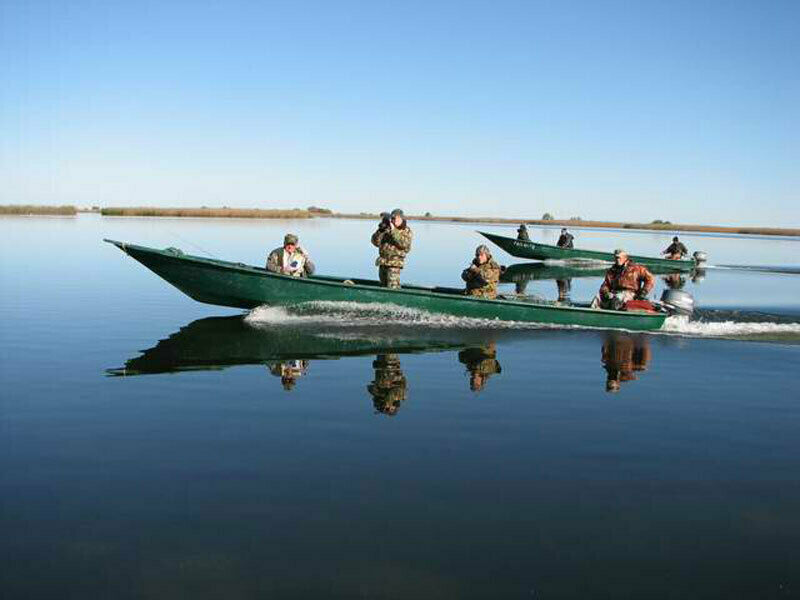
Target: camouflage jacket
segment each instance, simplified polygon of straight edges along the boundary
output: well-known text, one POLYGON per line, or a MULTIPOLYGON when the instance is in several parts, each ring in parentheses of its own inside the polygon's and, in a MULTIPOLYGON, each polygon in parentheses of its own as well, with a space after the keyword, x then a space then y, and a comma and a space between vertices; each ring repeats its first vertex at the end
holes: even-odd
POLYGON ((466 283, 466 288, 465 292, 467 295, 492 299, 496 297, 497 293, 497 285, 499 281, 501 270, 499 265, 492 259, 481 265, 477 264, 477 259, 474 259, 469 267, 462 272, 462 278, 466 283))
POLYGON ((626 290, 645 296, 652 290, 655 284, 655 279, 647 268, 634 262, 629 260, 621 268, 614 265, 607 272, 604 281, 599 290, 601 297, 606 297, 615 292, 626 290))
POLYGON ((266 264, 266 269, 271 272, 287 274, 294 276, 301 277, 312 275, 315 271, 315 267, 308 254, 302 247, 297 246, 294 254, 288 257, 283 245, 273 250, 268 256, 266 264), (291 269, 291 264, 296 261, 303 266, 287 272, 284 267, 291 269))
POLYGON ((378 266, 383 266, 401 269, 404 267, 405 258, 411 247, 413 233, 405 222, 402 227, 398 228, 384 229, 380 228, 373 233, 371 240, 372 244, 379 248, 379 256, 375 264, 378 266))

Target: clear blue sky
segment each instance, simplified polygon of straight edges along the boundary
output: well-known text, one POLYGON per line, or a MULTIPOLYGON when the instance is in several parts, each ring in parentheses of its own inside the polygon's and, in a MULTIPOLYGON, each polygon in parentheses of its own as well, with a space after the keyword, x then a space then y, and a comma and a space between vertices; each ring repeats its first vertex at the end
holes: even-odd
POLYGON ((0 0, 0 203, 274 207, 326 206, 342 211, 375 211, 400 206, 412 212, 539 217, 545 211, 564 217, 800 226, 800 2, 499 2, 332 2, 112 2, 48 2, 0 0))

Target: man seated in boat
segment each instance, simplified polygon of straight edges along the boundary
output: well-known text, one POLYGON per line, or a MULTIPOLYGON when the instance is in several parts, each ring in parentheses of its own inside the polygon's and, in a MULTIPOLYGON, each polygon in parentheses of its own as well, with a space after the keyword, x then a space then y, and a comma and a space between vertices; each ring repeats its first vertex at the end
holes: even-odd
POLYGON ((501 266, 493 260, 489 248, 485 245, 481 245, 476 248, 475 257, 469 267, 462 272, 462 278, 466 283, 465 295, 491 299, 497 298, 497 287, 501 272, 501 266))
POLYGON ((567 228, 562 228, 560 236, 557 242, 557 246, 563 248, 571 249, 574 247, 573 244, 574 236, 568 232, 567 228))
POLYGON ((608 270, 597 295, 592 302, 591 307, 618 310, 624 309, 625 304, 635 299, 645 299, 655 284, 655 278, 646 267, 635 263, 629 259, 628 254, 625 250, 619 249, 614 251, 615 264, 608 270))
POLYGON ((379 256, 375 263, 379 268, 379 278, 382 286, 390 288, 400 288, 400 273, 404 266, 404 262, 407 254, 411 248, 413 234, 405 219, 403 211, 398 208, 389 213, 383 213, 381 222, 371 238, 371 243, 379 249, 379 256))
POLYGON ((678 236, 674 236, 671 243, 662 253, 667 259, 676 260, 680 260, 689 253, 685 245, 680 242, 678 236))
POLYGON ((517 236, 518 241, 531 242, 529 235, 526 225, 522 223, 517 230, 518 235, 517 236))
POLYGON ((316 269, 308 254, 302 247, 298 245, 298 237, 290 233, 284 237, 284 242, 283 246, 275 249, 269 254, 266 265, 267 271, 298 277, 305 277, 313 274, 316 269))

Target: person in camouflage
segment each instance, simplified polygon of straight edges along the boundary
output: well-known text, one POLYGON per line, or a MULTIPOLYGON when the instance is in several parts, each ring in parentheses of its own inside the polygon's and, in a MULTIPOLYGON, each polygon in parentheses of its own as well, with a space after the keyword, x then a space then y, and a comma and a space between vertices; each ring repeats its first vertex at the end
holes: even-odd
POLYGON ((305 277, 313 274, 316 269, 308 254, 303 248, 298 245, 299 240, 296 235, 289 233, 284 238, 284 245, 273 250, 268 256, 266 264, 266 269, 271 272, 300 277, 305 277))
POLYGON ((465 295, 491 299, 497 298, 497 286, 501 272, 501 267, 492 258, 491 253, 488 247, 484 245, 481 245, 476 248, 475 257, 469 267, 462 272, 462 278, 466 283, 465 295))
POLYGON ((379 278, 382 286, 392 288, 400 288, 400 272, 404 266, 406 256, 411 249, 412 237, 412 232, 401 209, 395 209, 389 214, 383 213, 383 218, 377 229, 371 237, 371 243, 379 249, 379 256, 375 263, 379 268, 379 278))
POLYGON ((373 362, 375 373, 374 380, 366 387, 373 398, 373 405, 378 412, 393 417, 399 409, 401 403, 405 401, 407 384, 399 359, 396 354, 379 354, 373 362))

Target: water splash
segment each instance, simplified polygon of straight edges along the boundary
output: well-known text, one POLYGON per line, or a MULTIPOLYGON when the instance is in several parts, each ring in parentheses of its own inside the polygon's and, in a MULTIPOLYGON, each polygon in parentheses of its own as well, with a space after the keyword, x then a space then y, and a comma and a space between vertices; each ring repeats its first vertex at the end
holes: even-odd
MULTIPOLYGON (((330 330, 346 328, 374 329, 389 327, 395 331, 402 329, 447 329, 513 331, 597 329, 585 327, 458 317, 384 303, 369 303, 315 301, 288 307, 259 306, 244 317, 246 324, 255 327, 295 326, 314 326, 327 331, 331 336, 330 330)), ((667 319, 662 329, 653 333, 691 337, 743 339, 800 343, 800 322, 790 317, 753 312, 708 310, 697 312, 694 319, 676 316, 667 319)), ((362 331, 354 332, 355 336, 371 335, 362 331)))
POLYGON ((749 339, 765 341, 780 341, 800 343, 800 323, 794 322, 779 322, 763 320, 690 320, 686 317, 674 316, 666 320, 661 332, 696 337, 749 339))

